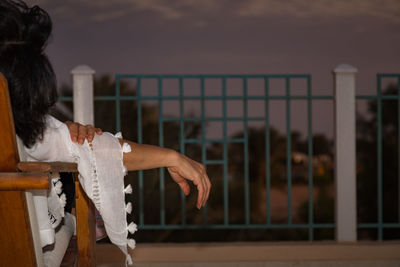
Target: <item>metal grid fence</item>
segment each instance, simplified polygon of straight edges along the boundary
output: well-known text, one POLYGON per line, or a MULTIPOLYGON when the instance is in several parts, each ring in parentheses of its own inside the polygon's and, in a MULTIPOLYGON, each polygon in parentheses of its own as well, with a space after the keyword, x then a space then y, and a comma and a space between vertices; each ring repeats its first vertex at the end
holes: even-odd
MULTIPOLYGON (((137 135, 139 144, 143 140, 141 107, 143 101, 157 101, 159 113, 158 121, 159 141, 160 146, 164 145, 163 137, 164 133, 163 126, 164 122, 173 121, 178 122, 180 126, 180 134, 179 141, 181 153, 185 153, 185 144, 192 143, 200 144, 202 151, 202 162, 205 166, 218 164, 223 166, 223 192, 224 224, 205 224, 195 225, 186 223, 185 197, 182 192, 181 210, 182 214, 182 223, 177 225, 165 224, 165 204, 164 171, 160 171, 160 223, 149 225, 144 223, 143 201, 143 172, 139 172, 139 228, 144 229, 290 229, 309 229, 309 239, 313 241, 313 228, 333 228, 335 224, 327 223, 313 223, 313 169, 311 159, 308 165, 308 223, 295 225, 292 221, 292 184, 291 139, 291 100, 307 100, 308 157, 312 159, 312 101, 318 99, 333 99, 333 96, 312 95, 311 88, 311 76, 306 74, 297 75, 116 75, 116 96, 102 97, 98 99, 116 101, 116 129, 120 130, 120 101, 135 100, 138 108, 137 117, 138 124, 137 135), (270 196, 271 182, 270 149, 270 138, 269 103, 274 100, 284 100, 286 104, 286 156, 287 195, 288 215, 287 224, 275 224, 271 222, 271 201, 270 196), (265 149, 266 155, 265 159, 266 173, 265 177, 266 193, 266 220, 264 224, 251 224, 250 219, 249 160, 248 125, 249 121, 260 121, 265 123, 265 149), (244 204, 245 224, 233 224, 229 222, 228 157, 228 143, 241 143, 244 147, 244 193, 243 198, 244 204), (223 139, 206 139, 206 122, 218 121, 222 122, 223 139), (201 122, 201 137, 197 139, 185 139, 184 132, 184 123, 190 121, 201 122), (120 79, 137 79, 137 91, 135 96, 124 96, 120 94, 120 79), (248 116, 248 100, 263 100, 265 104, 265 116, 259 117, 248 116), (222 117, 206 117, 205 103, 210 100, 222 100, 222 117), (223 156, 221 160, 206 159, 206 143, 221 143, 223 147, 223 156), (197 100, 201 102, 200 117, 187 117, 184 113, 184 103, 188 100, 197 100), (146 79, 156 79, 158 83, 158 96, 142 96, 142 81, 146 79), (163 111, 163 104, 165 100, 179 100, 179 117, 165 117, 163 111), (184 79, 198 79, 200 83, 200 96, 185 96, 184 79), (227 113, 227 100, 241 100, 243 107, 243 117, 230 117, 227 113), (205 95, 205 85, 207 79, 216 79, 220 81, 222 89, 222 95, 218 96, 205 95), (238 121, 243 123, 243 138, 230 138, 227 133, 227 124, 231 121, 238 121), (164 96, 163 80, 177 79, 179 83, 179 96, 164 96), (263 96, 248 94, 248 79, 261 79, 265 84, 263 96), (292 79, 304 79, 307 85, 307 92, 305 96, 291 95, 291 83, 292 79), (270 95, 269 84, 273 79, 283 79, 285 83, 285 95, 270 95), (226 79, 241 79, 243 91, 241 95, 230 95, 226 79)), ((207 207, 203 211, 203 217, 207 217, 207 207)))
MULTIPOLYGON (((117 74, 116 79, 116 88, 115 95, 101 96, 95 96, 94 101, 115 101, 116 125, 116 130, 121 131, 121 101, 136 101, 137 109, 137 142, 141 144, 143 140, 142 117, 142 105, 144 101, 157 101, 158 115, 159 146, 164 146, 164 123, 172 121, 179 123, 180 135, 179 140, 180 152, 185 153, 185 144, 201 144, 201 160, 204 165, 223 165, 223 206, 224 220, 222 224, 207 224, 205 218, 202 224, 186 224, 186 204, 184 195, 181 191, 181 204, 182 224, 167 224, 165 218, 165 175, 163 170, 159 171, 160 219, 160 224, 144 224, 143 171, 139 171, 139 228, 152 230, 175 229, 308 229, 308 240, 314 240, 314 229, 335 228, 335 223, 315 223, 313 211, 313 171, 312 160, 308 161, 308 222, 300 224, 292 222, 292 173, 291 150, 291 100, 305 100, 307 104, 307 155, 309 159, 313 157, 312 100, 334 100, 334 95, 313 95, 311 88, 311 75, 306 74, 270 75, 143 75, 135 74, 121 75, 117 74), (286 112, 286 141, 287 213, 287 223, 271 223, 271 200, 270 196, 271 184, 270 143, 270 102, 276 100, 284 100, 286 112), (266 219, 264 224, 252 224, 250 219, 249 156, 248 124, 252 121, 264 122, 265 128, 265 161, 266 219), (228 147, 229 143, 239 143, 244 145, 244 192, 243 196, 245 224, 233 224, 229 222, 228 156, 228 147), (186 139, 184 133, 184 122, 194 122, 201 123, 201 136, 197 139, 186 139), (206 123, 215 121, 222 122, 222 138, 216 139, 210 139, 206 137, 206 123), (248 100, 263 100, 265 105, 265 116, 248 116, 248 100), (223 148, 223 156, 221 160, 207 159, 206 152, 207 143, 221 143, 223 148), (228 136, 226 124, 231 121, 243 122, 243 138, 232 138, 228 136), (222 89, 222 94, 217 96, 205 94, 205 84, 207 79, 216 79, 220 81, 222 89), (197 79, 200 83, 200 96, 185 95, 184 79, 197 79), (264 81, 264 92, 263 96, 248 94, 248 79, 258 79, 264 81), (237 100, 242 101, 243 109, 243 116, 227 116, 227 100, 237 100), (153 79, 157 80, 158 89, 157 96, 142 95, 142 80, 153 79), (218 100, 222 102, 222 116, 206 116, 206 102, 211 100, 218 100), (185 116, 184 109, 184 103, 191 100, 196 100, 201 102, 200 116, 185 116), (122 79, 133 79, 137 81, 135 95, 121 95, 120 83, 122 79), (163 109, 165 100, 174 100, 179 102, 179 116, 173 117, 164 115, 163 109), (176 96, 164 95, 163 80, 178 79, 179 94, 176 96), (301 79, 307 82, 307 91, 305 95, 292 95, 291 83, 295 79, 301 79), (230 95, 226 79, 241 79, 243 89, 241 95, 230 95), (284 80, 285 86, 285 95, 270 95, 270 82, 277 79, 284 80)), ((377 223, 357 223, 357 229, 378 229, 377 240, 383 240, 383 230, 390 228, 400 228, 400 219, 398 223, 384 223, 383 218, 382 155, 382 100, 397 100, 398 110, 398 128, 400 124, 400 74, 377 74, 377 95, 357 95, 355 100, 377 100, 377 223), (382 94, 382 78, 397 78, 397 95, 382 94)), ((398 138, 398 158, 400 167, 400 132, 398 138)), ((72 97, 61 97, 59 101, 72 101, 72 97)), ((207 205, 203 211, 203 218, 207 217, 207 205)), ((400 192, 400 172, 399 173, 398 192, 400 192)), ((399 201, 398 213, 400 218, 400 196, 399 201)))

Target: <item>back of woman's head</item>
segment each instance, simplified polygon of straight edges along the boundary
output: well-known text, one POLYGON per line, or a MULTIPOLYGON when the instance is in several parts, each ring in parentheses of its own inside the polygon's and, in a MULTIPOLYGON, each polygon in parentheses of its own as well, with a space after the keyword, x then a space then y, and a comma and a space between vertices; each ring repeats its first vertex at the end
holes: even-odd
POLYGON ((43 51, 51 34, 52 26, 51 20, 48 14, 43 10, 37 6, 31 8, 21 1, 0 0, 0 71, 6 78, 8 82, 16 132, 18 136, 22 139, 25 145, 29 147, 33 145, 38 139, 42 138, 45 127, 45 117, 51 107, 57 99, 56 81, 54 72, 50 63, 43 51))

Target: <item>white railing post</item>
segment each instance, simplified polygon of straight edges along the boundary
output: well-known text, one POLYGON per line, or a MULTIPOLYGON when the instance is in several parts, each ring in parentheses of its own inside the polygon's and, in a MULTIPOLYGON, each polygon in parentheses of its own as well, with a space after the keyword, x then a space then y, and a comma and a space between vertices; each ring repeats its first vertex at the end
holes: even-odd
POLYGON ((94 123, 93 84, 93 75, 96 73, 93 69, 85 65, 81 65, 76 67, 71 71, 73 82, 73 95, 74 117, 74 121, 85 125, 89 124, 93 125, 94 123))
MULTIPOLYGON (((95 71, 87 65, 81 65, 74 68, 71 72, 72 77, 73 81, 73 91, 74 121, 85 125, 89 124, 94 125, 94 99, 93 95, 94 91, 94 82, 93 82, 95 71)), ((105 231, 103 227, 104 223, 97 209, 95 209, 96 229, 96 237, 102 237, 106 236, 105 231)))
POLYGON ((334 106, 335 128, 335 209, 336 231, 336 240, 340 242, 347 241, 357 241, 357 224, 356 201, 356 150, 355 89, 355 81, 357 69, 351 65, 341 64, 336 67, 333 71, 334 77, 334 106))

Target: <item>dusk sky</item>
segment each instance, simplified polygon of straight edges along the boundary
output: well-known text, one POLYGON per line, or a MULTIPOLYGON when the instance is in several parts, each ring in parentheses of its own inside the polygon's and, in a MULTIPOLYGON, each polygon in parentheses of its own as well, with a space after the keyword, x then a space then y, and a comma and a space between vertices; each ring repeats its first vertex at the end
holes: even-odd
MULTIPOLYGON (((148 74, 159 73, 188 74, 208 73, 239 74, 247 73, 258 74, 293 73, 312 74, 314 94, 332 94, 332 71, 339 63, 347 63, 356 67, 359 71, 357 78, 358 93, 374 93, 376 85, 376 72, 400 73, 400 0, 321 0, 317 1, 305 0, 276 1, 270 0, 174 0, 170 1, 148 0, 80 0, 31 0, 28 4, 38 4, 50 13, 54 24, 53 39, 46 51, 53 62, 59 82, 70 83, 70 70, 77 65, 86 64, 95 69, 97 74, 134 73, 148 74)), ((328 134, 332 131, 332 112, 326 111, 327 117, 318 119, 315 129, 328 134)), ((332 104, 316 103, 313 108, 332 108, 332 104)), ((294 123, 294 128, 304 129, 301 125, 294 123)), ((282 105, 275 110, 285 110, 282 105)))

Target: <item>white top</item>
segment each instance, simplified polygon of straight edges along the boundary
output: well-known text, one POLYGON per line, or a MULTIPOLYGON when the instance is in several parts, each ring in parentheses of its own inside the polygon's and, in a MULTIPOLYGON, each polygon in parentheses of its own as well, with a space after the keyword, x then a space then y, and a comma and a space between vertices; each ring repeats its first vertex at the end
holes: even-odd
MULTIPOLYGON (((121 146, 117 137, 123 137, 119 134, 115 136, 106 132, 101 135, 96 135, 90 145, 86 140, 82 146, 71 141, 69 130, 65 124, 50 116, 47 116, 47 126, 42 140, 38 141, 33 147, 29 148, 24 147, 28 161, 53 161, 74 162, 78 164, 79 180, 83 188, 103 217, 106 231, 112 243, 120 247, 127 257, 127 263, 132 265, 132 261, 127 251, 127 245, 134 249, 136 241, 127 238, 129 232, 133 233, 138 229, 133 222, 128 225, 126 219, 126 212, 130 213, 132 208, 131 203, 125 204, 125 194, 133 192, 130 184, 124 189, 124 178, 127 169, 123 166, 123 152, 130 152, 130 146, 126 143, 121 146)), ((50 191, 44 194, 42 190, 38 190, 34 195, 34 202, 38 217, 42 247, 54 242, 54 229, 64 216, 63 207, 65 203, 65 195, 59 196, 61 183, 58 177, 54 177, 50 191)))

